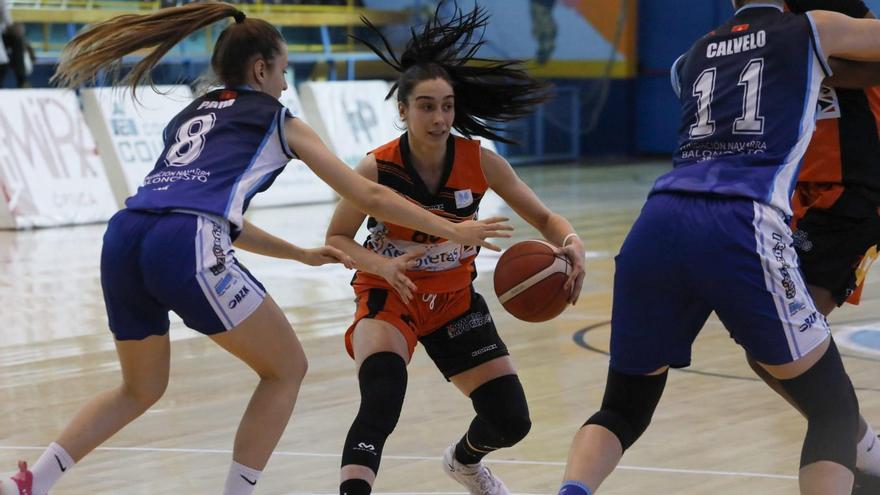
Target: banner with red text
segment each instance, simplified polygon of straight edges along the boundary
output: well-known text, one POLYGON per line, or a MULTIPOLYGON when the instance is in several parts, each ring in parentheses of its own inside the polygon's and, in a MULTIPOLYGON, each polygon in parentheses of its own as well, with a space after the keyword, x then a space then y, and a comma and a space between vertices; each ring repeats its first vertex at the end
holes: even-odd
POLYGON ((60 90, 43 89, 39 90, 0 90, 0 189, 2 196, 0 203, 0 228, 29 228, 106 221, 117 209, 95 142, 82 116, 78 102, 73 92, 60 90))

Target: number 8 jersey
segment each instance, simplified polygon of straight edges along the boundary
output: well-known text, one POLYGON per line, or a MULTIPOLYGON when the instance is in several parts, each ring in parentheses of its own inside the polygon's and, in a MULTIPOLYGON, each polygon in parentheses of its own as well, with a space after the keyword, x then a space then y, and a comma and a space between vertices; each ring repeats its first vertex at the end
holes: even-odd
POLYGON ((651 192, 675 191, 743 197, 770 205, 791 216, 790 199, 802 159, 813 133, 818 97, 822 81, 831 74, 811 16, 784 12, 779 6, 764 4, 751 4, 740 9, 730 21, 705 36, 672 65, 672 82, 682 105, 683 118, 679 133, 679 145, 674 157, 674 169, 657 180, 651 192))
POLYGON ((246 89, 220 89, 198 98, 171 120, 163 134, 165 147, 155 166, 135 195, 126 200, 126 208, 134 210, 159 211, 186 210, 197 213, 206 213, 227 219, 236 231, 241 228, 243 214, 254 195, 267 189, 291 159, 295 157, 288 145, 284 133, 285 119, 292 115, 277 99, 265 93, 246 89))

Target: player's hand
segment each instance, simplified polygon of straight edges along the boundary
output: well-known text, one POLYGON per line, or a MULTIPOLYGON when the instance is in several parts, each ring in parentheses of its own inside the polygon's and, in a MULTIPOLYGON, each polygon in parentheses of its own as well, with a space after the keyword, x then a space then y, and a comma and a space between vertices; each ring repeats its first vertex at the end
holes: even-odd
POLYGON ((340 250, 331 246, 323 246, 321 247, 301 250, 294 259, 310 266, 319 266, 334 263, 341 263, 348 269, 354 269, 355 263, 351 257, 340 250))
POLYGON ((400 296, 403 302, 407 304, 413 299, 413 295, 417 287, 405 273, 418 267, 419 260, 425 253, 426 249, 417 249, 400 256, 388 259, 382 266, 379 273, 395 290, 400 296))
POLYGON ((580 238, 573 236, 571 241, 561 248, 556 248, 556 253, 565 256, 568 260, 572 267, 570 274, 564 286, 564 290, 569 290, 569 295, 568 302, 575 305, 579 297, 585 275, 585 249, 580 238))
POLYGON ((493 217, 482 220, 469 220, 455 225, 455 231, 459 234, 449 240, 468 246, 480 246, 495 251, 501 251, 500 247, 485 240, 488 238, 507 238, 511 237, 510 232, 514 230, 513 227, 507 224, 509 219, 505 217, 493 217))

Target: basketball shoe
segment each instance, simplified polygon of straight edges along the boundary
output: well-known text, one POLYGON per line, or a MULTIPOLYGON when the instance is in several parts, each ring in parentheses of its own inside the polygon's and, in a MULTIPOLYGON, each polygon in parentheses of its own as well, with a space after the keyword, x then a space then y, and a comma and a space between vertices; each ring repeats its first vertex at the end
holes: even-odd
POLYGON ((461 463, 455 459, 455 443, 446 449, 443 458, 443 469, 446 474, 465 487, 466 487, 471 495, 508 495, 510 493, 502 481, 491 472, 482 462, 470 465, 461 463))
POLYGON ((0 480, 0 495, 33 495, 32 489, 33 481, 33 475, 27 468, 27 463, 24 461, 19 461, 18 464, 19 471, 9 478, 0 480))

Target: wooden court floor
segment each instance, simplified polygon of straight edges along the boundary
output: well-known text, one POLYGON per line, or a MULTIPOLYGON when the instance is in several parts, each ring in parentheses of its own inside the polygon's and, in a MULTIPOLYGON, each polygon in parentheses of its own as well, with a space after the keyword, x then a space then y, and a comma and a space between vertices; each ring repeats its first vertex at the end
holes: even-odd
MULTIPOLYGON (((572 434, 600 404, 607 363, 613 258, 655 179, 668 165, 651 163, 602 167, 546 167, 522 169, 522 176, 552 208, 568 217, 587 241, 588 273, 580 303, 547 324, 525 324, 504 313, 491 290, 491 270, 497 255, 482 254, 477 288, 486 294, 501 334, 509 346, 529 399, 534 424, 529 436, 516 447, 489 456, 490 465, 516 494, 556 494, 572 434)), ((34 460, 84 401, 95 393, 118 383, 119 371, 100 295, 98 264, 103 225, 0 234, 0 470, 12 470, 18 457, 34 460)), ((622 467, 602 486, 601 495, 671 493, 680 495, 797 494, 796 474, 805 422, 752 375, 737 347, 713 317, 696 342, 692 368, 671 373, 666 392, 650 429, 624 458, 622 467)), ((67 495, 220 494, 228 465, 234 431, 256 381, 255 375, 213 343, 172 320, 172 378, 167 394, 153 409, 75 467, 52 492, 67 495)), ((311 268, 242 253, 240 257, 285 310, 305 347, 311 365, 292 420, 257 488, 259 494, 337 494, 340 448, 358 405, 354 366, 343 350, 341 334, 349 324, 353 308, 348 271, 333 267, 311 268)), ((444 447, 461 436, 472 416, 471 403, 444 380, 420 348, 409 369, 409 389, 399 426, 388 441, 375 493, 438 494, 464 493, 438 468, 444 447)), ((332 204, 253 211, 251 221, 302 246, 321 243, 332 204)), ((845 350, 845 363, 859 392, 863 415, 880 424, 880 354, 845 350)), ((880 274, 872 274, 861 306, 840 309, 830 318, 836 329, 856 325, 880 327, 880 274)), ((521 219, 514 219, 517 240, 537 235, 521 219)), ((484 213, 510 211, 496 201, 486 205, 484 213)))

